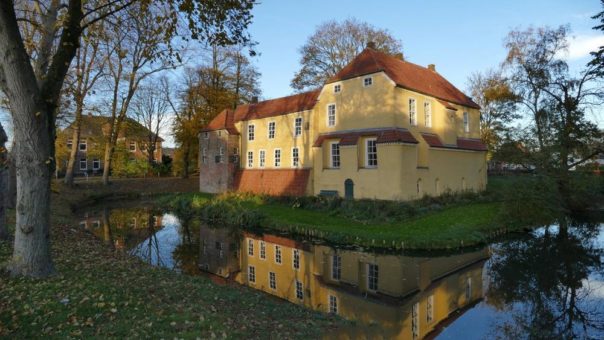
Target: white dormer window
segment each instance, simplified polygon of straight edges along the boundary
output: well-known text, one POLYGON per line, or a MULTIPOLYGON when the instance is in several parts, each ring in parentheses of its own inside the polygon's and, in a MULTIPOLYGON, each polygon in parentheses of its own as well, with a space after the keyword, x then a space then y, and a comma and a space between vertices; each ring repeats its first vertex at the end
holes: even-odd
POLYGON ((468 133, 470 131, 469 120, 469 113, 464 111, 463 116, 464 132, 468 133))
POLYGON ((417 118, 416 105, 416 101, 414 98, 410 98, 409 101, 409 111, 410 125, 413 126, 417 126, 417 118))
POLYGON ((363 85, 366 87, 371 86, 373 83, 373 78, 371 77, 365 77, 363 80, 363 85))
POLYGON ((431 128, 432 126, 432 118, 431 103, 427 101, 425 102, 424 103, 425 124, 425 127, 431 128))
POLYGON ((334 93, 340 93, 341 91, 341 86, 340 84, 336 84, 335 86, 334 84, 334 93))
POLYGON ((255 126, 253 125, 248 125, 248 141, 253 141, 255 138, 255 126))

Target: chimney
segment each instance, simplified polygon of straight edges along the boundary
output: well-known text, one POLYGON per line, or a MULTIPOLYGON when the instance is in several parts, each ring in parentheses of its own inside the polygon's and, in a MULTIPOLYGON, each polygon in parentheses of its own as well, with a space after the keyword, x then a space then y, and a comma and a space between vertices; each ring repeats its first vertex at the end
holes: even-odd
POLYGON ((252 105, 253 104, 257 104, 258 102, 258 96, 253 96, 251 100, 252 105))
POLYGON ((435 65, 436 64, 429 64, 427 68, 432 71, 436 72, 435 65))
POLYGON ((396 58, 400 60, 404 60, 404 54, 401 52, 397 53, 393 56, 396 58))
POLYGON ((92 112, 88 111, 87 115, 89 116, 87 117, 92 117, 92 112))
POLYGON ((367 42, 367 43, 366 47, 372 49, 376 49, 376 45, 374 41, 371 41, 367 42))

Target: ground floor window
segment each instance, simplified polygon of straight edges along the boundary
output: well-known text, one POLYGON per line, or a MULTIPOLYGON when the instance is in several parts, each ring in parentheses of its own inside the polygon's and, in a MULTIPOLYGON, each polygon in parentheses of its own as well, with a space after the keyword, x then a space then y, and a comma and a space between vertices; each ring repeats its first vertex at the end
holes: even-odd
POLYGON ((80 159, 79 165, 79 169, 82 171, 86 171, 87 169, 87 159, 85 158, 81 158, 83 159, 80 159))
POLYGON ((296 280, 296 298, 300 300, 303 300, 304 295, 303 290, 303 286, 302 282, 296 280))
POLYGON ((337 314, 338 310, 337 297, 332 295, 329 295, 329 313, 336 314, 337 314))
POLYGON ((377 167, 378 163, 377 156, 377 144, 376 139, 367 139, 366 142, 366 167, 371 168, 377 167))
POLYGON ((259 166, 260 168, 264 168, 265 166, 266 157, 266 153, 265 150, 260 150, 259 153, 259 166))
POLYGON ((280 167, 281 161, 281 150, 279 149, 275 149, 274 152, 274 167, 280 167))
POLYGON ((340 166, 340 154, 339 143, 333 141, 330 145, 330 152, 331 168, 339 168, 340 166))
POLYGON ((292 166, 294 167, 298 167, 299 165, 299 148, 296 147, 292 149, 292 166))

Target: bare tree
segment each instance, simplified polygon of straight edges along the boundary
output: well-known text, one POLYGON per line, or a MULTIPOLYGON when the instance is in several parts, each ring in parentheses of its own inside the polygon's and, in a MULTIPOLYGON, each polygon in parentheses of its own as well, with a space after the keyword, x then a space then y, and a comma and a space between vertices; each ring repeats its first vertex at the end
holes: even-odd
POLYGON ((332 77, 346 65, 366 47, 370 41, 374 44, 376 50, 392 55, 402 54, 402 45, 401 41, 393 37, 391 33, 387 30, 377 28, 365 22, 353 18, 340 22, 332 20, 319 25, 299 51, 301 56, 301 67, 291 82, 291 87, 298 91, 302 91, 322 86, 326 80, 332 77))

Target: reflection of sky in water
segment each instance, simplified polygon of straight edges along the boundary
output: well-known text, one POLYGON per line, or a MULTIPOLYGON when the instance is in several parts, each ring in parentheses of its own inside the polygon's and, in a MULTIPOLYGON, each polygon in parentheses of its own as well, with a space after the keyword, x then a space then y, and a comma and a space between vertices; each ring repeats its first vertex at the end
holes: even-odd
POLYGON ((174 269, 174 264, 173 253, 177 246, 183 242, 180 233, 180 223, 176 216, 169 214, 164 214, 162 218, 162 228, 153 234, 153 235, 137 245, 129 253, 138 257, 144 261, 153 265, 174 269))

